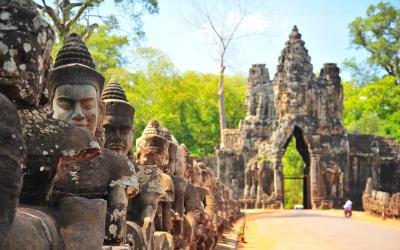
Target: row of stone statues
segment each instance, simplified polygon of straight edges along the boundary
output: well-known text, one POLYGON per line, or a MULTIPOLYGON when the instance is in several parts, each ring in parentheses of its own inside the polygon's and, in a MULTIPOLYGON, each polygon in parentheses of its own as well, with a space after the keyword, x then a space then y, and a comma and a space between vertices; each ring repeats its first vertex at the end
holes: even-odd
POLYGON ((134 156, 132 147, 134 132, 133 122, 135 110, 128 102, 125 93, 117 81, 113 80, 103 89, 104 78, 96 69, 89 51, 79 36, 73 33, 67 37, 52 66, 50 55, 54 40, 54 32, 36 10, 34 2, 30 0, 0 1, 0 140, 0 173, 3 177, 0 182, 0 249, 23 249, 28 245, 33 249, 107 249, 119 246, 128 249, 213 249, 225 229, 239 217, 239 206, 232 191, 214 177, 209 168, 191 157, 188 150, 183 144, 179 144, 172 134, 155 120, 151 120, 136 143, 137 155, 134 156))
POLYGON ((245 181, 244 194, 242 199, 240 199, 241 207, 244 208, 281 208, 281 203, 275 200, 275 191, 273 186, 275 171, 272 167, 272 165, 267 159, 263 159, 257 156, 253 156, 247 163, 245 170, 245 181))
POLYGON ((362 201, 363 209, 369 213, 381 216, 400 218, 400 192, 392 194, 387 192, 379 191, 373 189, 373 182, 371 176, 367 180, 365 189, 362 196, 362 201))

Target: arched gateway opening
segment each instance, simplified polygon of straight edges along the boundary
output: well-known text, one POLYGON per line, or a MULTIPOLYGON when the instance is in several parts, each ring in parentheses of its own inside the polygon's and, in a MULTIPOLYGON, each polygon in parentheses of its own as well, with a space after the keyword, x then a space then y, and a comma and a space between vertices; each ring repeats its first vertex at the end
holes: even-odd
POLYGON ((305 142, 303 133, 299 127, 295 127, 291 136, 289 137, 284 145, 284 151, 281 163, 282 164, 283 202, 286 208, 293 208, 293 204, 302 204, 307 209, 311 208, 310 167, 310 157, 309 150, 305 142), (296 155, 297 151, 301 158, 300 160, 296 155), (287 149, 290 144, 290 150, 287 149))

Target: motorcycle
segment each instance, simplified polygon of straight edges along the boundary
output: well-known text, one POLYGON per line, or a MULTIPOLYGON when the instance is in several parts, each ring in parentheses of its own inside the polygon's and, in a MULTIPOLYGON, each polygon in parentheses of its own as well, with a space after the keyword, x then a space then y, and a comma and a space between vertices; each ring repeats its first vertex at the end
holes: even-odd
POLYGON ((345 216, 348 220, 352 215, 352 210, 350 209, 345 209, 344 214, 345 212, 345 216))

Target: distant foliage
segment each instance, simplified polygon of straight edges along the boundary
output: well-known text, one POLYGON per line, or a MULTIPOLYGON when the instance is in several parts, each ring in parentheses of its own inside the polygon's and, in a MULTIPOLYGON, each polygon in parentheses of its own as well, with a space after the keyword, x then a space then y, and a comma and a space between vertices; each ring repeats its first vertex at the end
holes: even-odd
MULTIPOLYGON (((177 71, 167 56, 159 50, 152 48, 142 48, 137 50, 136 55, 137 59, 140 64, 140 69, 132 75, 125 75, 125 78, 117 77, 127 93, 128 100, 136 109, 135 117, 136 137, 140 136, 145 126, 152 118, 156 118, 163 126, 167 127, 180 143, 186 144, 193 155, 206 155, 213 154, 215 146, 219 143, 219 121, 217 89, 218 85, 218 75, 212 74, 202 74, 192 71, 182 73, 177 71)), ((246 80, 241 76, 227 76, 225 80, 225 95, 228 127, 238 127, 238 121, 245 116, 245 107, 244 103, 246 80)))
MULTIPOLYGON (((296 140, 293 136, 286 149, 285 153, 282 159, 283 175, 286 176, 299 176, 304 174, 304 163, 302 158, 296 148, 296 140)), ((303 204, 303 179, 284 179, 284 208, 292 209, 295 204, 303 204)))
POLYGON ((376 135, 393 137, 398 141, 400 141, 400 87, 395 85, 395 77, 388 76, 363 86, 357 85, 353 82, 344 82, 344 114, 343 118, 345 127, 349 132, 354 133, 376 135))
POLYGON ((367 52, 368 56, 365 62, 358 63, 355 58, 345 61, 344 65, 352 74, 355 79, 361 83, 365 83, 376 78, 380 71, 384 71, 388 75, 398 77, 394 84, 400 85, 400 10, 391 4, 383 2, 380 2, 375 5, 370 5, 367 10, 365 17, 358 17, 349 24, 349 30, 351 43, 355 48, 363 50, 367 52))

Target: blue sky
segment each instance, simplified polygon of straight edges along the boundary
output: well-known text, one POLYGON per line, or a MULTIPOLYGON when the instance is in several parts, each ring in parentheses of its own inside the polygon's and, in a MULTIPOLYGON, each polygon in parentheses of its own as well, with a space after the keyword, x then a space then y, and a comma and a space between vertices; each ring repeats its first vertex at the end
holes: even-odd
MULTIPOLYGON (((274 73, 278 58, 291 30, 293 25, 297 25, 311 57, 314 68, 314 72, 318 72, 324 63, 331 62, 341 64, 345 58, 361 57, 363 53, 350 48, 348 29, 348 24, 358 16, 364 16, 367 8, 371 4, 375 4, 380 1, 368 0, 337 0, 333 1, 313 0, 290 0, 268 1, 259 1, 256 7, 249 14, 251 18, 245 23, 251 31, 257 31, 257 35, 246 37, 235 41, 229 51, 227 69, 227 74, 234 74, 238 73, 247 75, 248 69, 255 63, 265 63, 269 69, 271 77, 274 73)), ((215 48, 211 46, 209 41, 199 29, 188 24, 184 19, 191 19, 194 15, 187 0, 159 0, 160 11, 158 15, 147 16, 143 18, 144 24, 143 28, 146 33, 146 38, 141 45, 158 48, 167 54, 179 71, 193 70, 205 73, 218 73, 218 64, 215 59, 217 55, 215 48)), ((399 7, 400 1, 391 1, 391 3, 399 7)), ((102 9, 109 10, 110 5, 105 5, 102 9)), ((344 72, 341 77, 348 78, 348 74, 344 72)), ((241 31, 246 34, 246 29, 241 31)))
MULTIPOLYGON (((275 70, 278 58, 291 30, 293 25, 297 25, 310 55, 314 68, 314 72, 318 72, 324 62, 333 62, 341 64, 344 59, 362 54, 361 52, 350 48, 348 30, 347 25, 358 16, 364 16, 368 6, 380 1, 364 0, 338 0, 334 1, 316 0, 282 0, 278 1, 260 1, 261 5, 252 14, 264 21, 259 22, 266 27, 260 34, 236 40, 228 57, 227 73, 237 73, 246 74, 253 63, 265 63, 269 69, 271 77, 275 70)), ((159 0, 160 14, 153 16, 147 16, 143 19, 146 38, 142 45, 155 47, 165 52, 180 71, 191 70, 214 73, 218 72, 218 65, 215 59, 217 52, 195 27, 188 25, 184 19, 189 18, 192 12, 188 1, 178 0, 159 0)), ((397 6, 400 6, 400 1, 390 1, 397 6)), ((343 77, 347 78, 348 74, 344 73, 343 77)))

